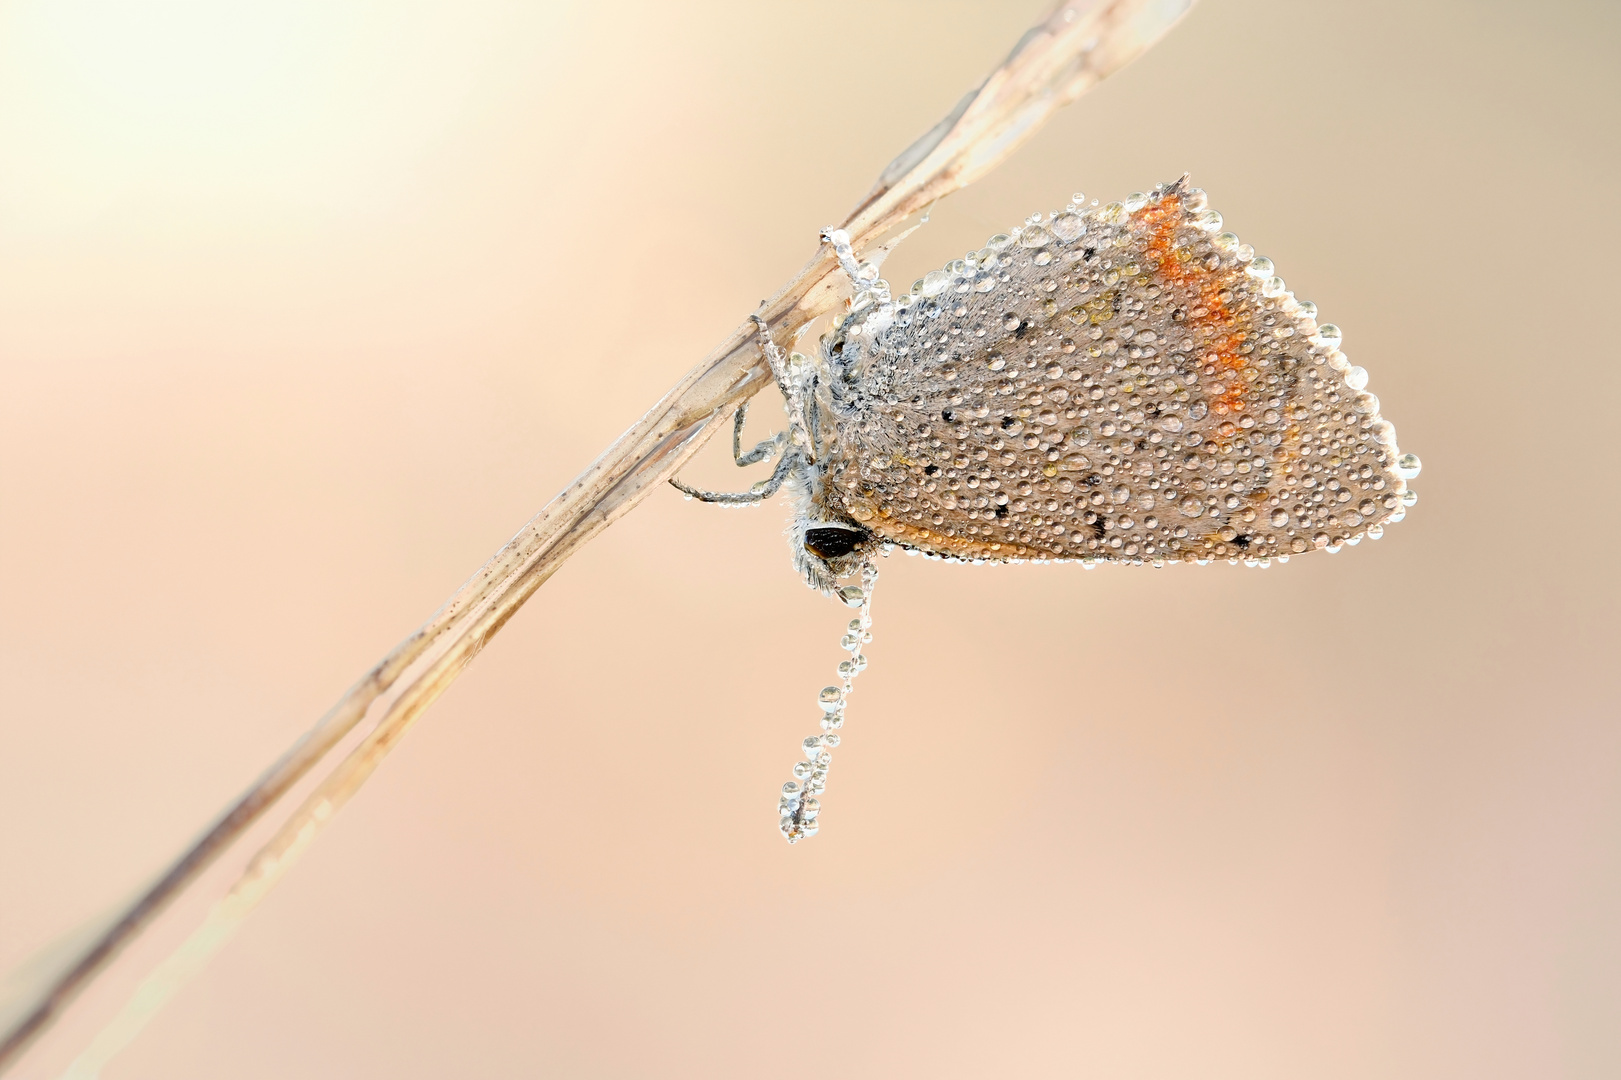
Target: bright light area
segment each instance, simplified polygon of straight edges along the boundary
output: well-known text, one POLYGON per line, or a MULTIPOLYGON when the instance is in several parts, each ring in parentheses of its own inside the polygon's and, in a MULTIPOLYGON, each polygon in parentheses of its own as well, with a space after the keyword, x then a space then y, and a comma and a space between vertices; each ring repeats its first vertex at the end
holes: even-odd
POLYGON ((559 5, 519 5, 477 0, 461 5, 385 2, 178 0, 37 0, 0 7, 0 217, 24 228, 94 217, 126 199, 286 202, 354 211, 398 188, 433 139, 475 98, 515 18, 555 14, 559 5))

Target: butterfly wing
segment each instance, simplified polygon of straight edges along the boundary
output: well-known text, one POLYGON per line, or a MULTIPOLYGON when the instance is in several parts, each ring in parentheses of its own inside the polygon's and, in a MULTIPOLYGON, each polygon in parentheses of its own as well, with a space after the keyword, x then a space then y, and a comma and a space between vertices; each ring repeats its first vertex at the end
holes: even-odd
POLYGON ((1265 260, 1220 228, 1220 215, 1205 209, 1204 193, 1178 183, 1104 207, 1070 208, 993 239, 977 255, 930 274, 898 303, 854 312, 823 345, 833 391, 827 499, 887 540, 936 555, 977 559, 1186 560, 1286 556, 1360 537, 1403 513, 1403 495, 1417 459, 1400 460, 1392 426, 1382 419, 1363 372, 1340 353, 1338 328, 1315 323, 1315 306, 1297 301, 1265 260))

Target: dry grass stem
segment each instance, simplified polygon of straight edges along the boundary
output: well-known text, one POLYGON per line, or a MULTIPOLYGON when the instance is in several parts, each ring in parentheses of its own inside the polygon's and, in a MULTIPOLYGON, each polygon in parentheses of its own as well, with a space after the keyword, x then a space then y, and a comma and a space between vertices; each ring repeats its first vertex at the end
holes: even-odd
MULTIPOLYGON (((747 319, 721 344, 514 536, 423 625, 372 668, 156 881, 31 1001, 0 1041, 0 1073, 9 1068, 168 906, 197 887, 205 869, 233 848, 294 786, 329 769, 310 795, 293 808, 199 928, 145 978, 134 997, 101 1031, 69 1070, 69 1076, 93 1076, 229 936, 327 821, 354 794, 413 722, 565 560, 674 473, 728 419, 735 406, 771 381, 747 319), (367 719, 372 725, 346 755, 334 751, 367 719)), ((1006 60, 944 120, 887 167, 870 193, 842 225, 859 249, 873 244, 927 207, 993 169, 1057 110, 1146 49, 1189 9, 1194 0, 1074 0, 1061 5, 1026 33, 1006 60)), ((761 310, 777 340, 791 340, 842 300, 831 248, 826 244, 761 310)))

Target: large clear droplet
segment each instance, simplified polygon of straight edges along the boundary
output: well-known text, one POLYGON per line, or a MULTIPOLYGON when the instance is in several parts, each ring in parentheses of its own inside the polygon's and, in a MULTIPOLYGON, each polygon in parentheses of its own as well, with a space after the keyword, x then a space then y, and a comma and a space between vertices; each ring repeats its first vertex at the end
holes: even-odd
POLYGON ((1037 225, 1029 225, 1022 230, 1019 237, 1019 244, 1024 247, 1031 248, 1043 247, 1050 242, 1051 236, 1046 230, 1037 225))
POLYGON ((1085 233, 1085 223, 1079 215, 1072 213, 1064 213, 1059 215, 1050 223, 1051 233, 1061 241, 1068 242, 1078 238, 1085 233))

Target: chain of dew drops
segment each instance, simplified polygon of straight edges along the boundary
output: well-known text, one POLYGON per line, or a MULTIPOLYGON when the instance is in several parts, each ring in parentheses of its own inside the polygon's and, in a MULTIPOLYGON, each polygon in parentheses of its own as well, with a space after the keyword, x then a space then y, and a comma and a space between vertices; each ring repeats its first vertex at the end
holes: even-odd
POLYGON ((793 768, 794 779, 783 784, 779 802, 780 830, 790 845, 818 832, 819 794, 824 790, 832 756, 830 751, 840 745, 846 701, 853 688, 853 680, 869 663, 861 648, 871 641, 871 598, 878 575, 877 568, 870 559, 862 566, 860 586, 845 586, 838 595, 847 605, 859 608, 859 616, 850 621, 840 645, 852 655, 838 664, 839 684, 826 686, 819 692, 818 703, 823 713, 820 722, 823 734, 808 737, 801 743, 804 756, 793 768))

